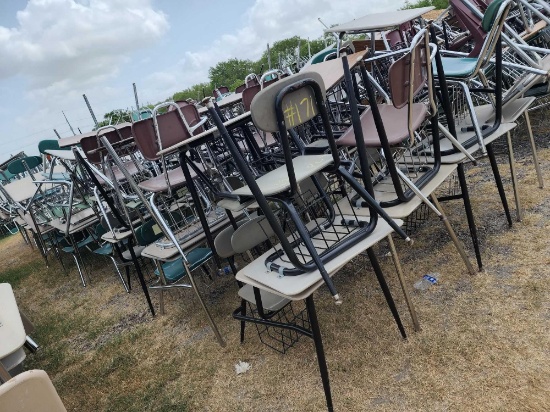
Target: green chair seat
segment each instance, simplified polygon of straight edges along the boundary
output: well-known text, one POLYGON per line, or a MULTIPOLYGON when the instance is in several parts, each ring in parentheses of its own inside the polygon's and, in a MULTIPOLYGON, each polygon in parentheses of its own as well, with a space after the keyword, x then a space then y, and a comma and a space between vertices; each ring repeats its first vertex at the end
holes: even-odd
MULTIPOLYGON (((162 267, 166 280, 171 283, 175 282, 179 280, 186 275, 186 272, 182 262, 182 258, 162 264, 162 267)), ((157 276, 159 276, 159 271, 157 268, 154 273, 157 276)))
MULTIPOLYGON (((443 70, 446 77, 453 78, 467 78, 471 76, 474 72, 478 63, 478 58, 470 58, 442 57, 443 70)), ((433 65, 434 74, 437 75, 435 65, 433 65)))
POLYGON ((112 254, 113 248, 112 244, 108 243, 107 243, 102 246, 94 250, 93 251, 94 254, 102 255, 104 256, 112 254))
MULTIPOLYGON (((162 269, 168 282, 176 282, 186 275, 186 272, 181 258, 162 264, 162 269)), ((186 255, 188 261, 189 269, 193 270, 206 262, 213 254, 210 248, 197 248, 186 255)), ((158 268, 154 273, 159 276, 158 268)))
MULTIPOLYGON (((77 245, 78 249, 79 249, 95 241, 94 236, 93 238, 91 235, 78 242, 77 245)), ((63 251, 67 253, 74 253, 75 250, 74 250, 73 246, 69 244, 69 245, 62 248, 63 251)))
POLYGON ((213 254, 210 248, 196 248, 186 255, 188 262, 190 270, 193 270, 198 267, 205 263, 207 260, 211 258, 213 254))

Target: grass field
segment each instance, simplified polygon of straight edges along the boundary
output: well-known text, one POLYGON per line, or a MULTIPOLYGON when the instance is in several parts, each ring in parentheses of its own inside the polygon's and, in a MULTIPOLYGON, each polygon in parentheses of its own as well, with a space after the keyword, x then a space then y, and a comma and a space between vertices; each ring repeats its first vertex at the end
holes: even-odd
MULTIPOLYGON (((472 277, 466 271, 440 221, 433 216, 413 234, 414 244, 411 248, 401 241, 395 241, 423 330, 414 333, 391 261, 383 244, 377 252, 409 336, 402 341, 366 259, 361 258, 335 276, 336 285, 345 302, 336 307, 325 287, 315 293, 336 411, 550 411, 550 249, 550 190, 538 187, 525 133, 520 130, 514 136, 525 219, 508 228, 486 158, 467 169, 468 180, 480 237, 485 270, 472 277), (424 292, 411 287, 425 273, 439 272, 440 282, 424 292)), ((191 290, 167 293, 165 316, 151 317, 135 280, 131 294, 126 294, 108 262, 86 255, 92 275, 89 287, 81 287, 75 267, 65 257, 70 273, 66 276, 57 262, 46 268, 38 252, 27 247, 18 234, 0 241, 1 281, 12 283, 19 305, 37 326, 33 337, 41 346, 40 352, 26 356, 25 369, 46 369, 69 411, 320 411, 325 409, 313 342, 304 337, 284 356, 261 344, 253 324, 247 326, 245 344, 239 344, 239 324, 230 314, 239 304, 236 285, 230 276, 199 279, 199 286, 227 342, 227 348, 219 347, 191 290), (250 371, 237 376, 233 365, 242 360, 252 365, 250 371)), ((474 257, 461 200, 442 205, 473 263, 474 257)), ((550 136, 541 117, 533 122, 545 181, 550 187, 550 136)), ((513 200, 506 156, 498 157, 511 208, 513 200)), ((152 294, 158 310, 158 295, 152 294)))

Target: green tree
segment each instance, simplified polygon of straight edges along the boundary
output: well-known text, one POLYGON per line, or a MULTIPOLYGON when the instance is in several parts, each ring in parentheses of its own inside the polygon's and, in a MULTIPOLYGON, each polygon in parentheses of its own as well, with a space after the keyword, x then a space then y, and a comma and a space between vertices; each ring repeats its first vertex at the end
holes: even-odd
POLYGON ((231 90, 233 90, 238 86, 243 83, 245 78, 248 74, 252 73, 255 67, 253 62, 250 60, 242 60, 233 58, 226 61, 221 62, 209 69, 209 78, 213 87, 226 86, 231 90))
MULTIPOLYGON (((270 47, 271 64, 272 68, 278 67, 280 60, 282 68, 293 65, 296 61, 296 52, 299 44, 300 48, 300 57, 308 57, 308 40, 301 38, 298 35, 293 37, 274 42, 270 47)), ((268 53, 266 49, 259 60, 255 64, 256 73, 261 74, 261 72, 269 69, 268 60, 268 53)), ((309 47, 310 47, 312 55, 322 50, 325 46, 323 38, 310 41, 309 47)))
POLYGON ((211 95, 213 88, 212 84, 207 82, 203 82, 205 83, 200 83, 192 86, 179 92, 175 93, 171 98, 175 101, 181 100, 192 99, 198 101, 202 100, 206 96, 211 95))
POLYGON ((93 130, 95 130, 101 127, 106 126, 110 124, 116 124, 126 122, 131 122, 131 117, 130 113, 126 110, 122 109, 115 109, 103 115, 103 121, 98 122, 98 126, 93 130))
POLYGON ((409 9, 425 7, 434 6, 436 10, 442 10, 446 9, 449 5, 449 0, 421 0, 411 1, 407 0, 402 9, 409 9))

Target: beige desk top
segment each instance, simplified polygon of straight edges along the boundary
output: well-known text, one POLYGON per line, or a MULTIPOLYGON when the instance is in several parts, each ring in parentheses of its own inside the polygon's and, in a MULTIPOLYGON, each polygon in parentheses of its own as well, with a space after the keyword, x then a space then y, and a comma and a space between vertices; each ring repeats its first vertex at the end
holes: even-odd
MULTIPOLYGON (((242 93, 234 93, 224 97, 220 100, 216 102, 219 108, 223 108, 233 104, 239 103, 242 99, 242 93)), ((205 113, 209 110, 205 107, 200 107, 197 111, 201 114, 205 113)))
MULTIPOLYGON (((409 202, 403 203, 390 207, 384 209, 389 216, 394 219, 403 219, 410 215, 423 202, 418 196, 414 196, 409 202)), ((451 164, 449 165, 441 165, 438 173, 420 191, 427 197, 449 177, 457 168, 457 164, 451 164)), ((376 201, 389 201, 396 198, 395 189, 389 177, 386 180, 374 186, 374 193, 376 201)), ((353 207, 345 197, 338 203, 341 213, 350 215, 355 214, 358 216, 369 216, 369 207, 353 207)), ((378 219, 380 223, 381 218, 378 219)))
MULTIPOLYGON (((300 300, 304 299, 310 295, 324 283, 320 272, 317 270, 296 276, 289 276, 279 277, 278 273, 273 272, 268 270, 265 265, 266 258, 273 253, 273 249, 270 250, 239 271, 236 276, 236 279, 250 285, 291 300, 300 300)), ((388 223, 379 218, 376 229, 369 237, 353 246, 335 258, 325 264, 325 268, 331 277, 340 269, 351 260, 370 247, 393 232, 388 223)), ((402 225, 402 221, 396 220, 397 225, 402 225)), ((286 264, 278 261, 276 262, 286 267, 286 264)), ((275 248, 280 249, 280 244, 275 248)), ((348 218, 354 219, 353 215, 348 218)))
MULTIPOLYGON (((321 75, 323 79, 326 91, 330 89, 340 82, 344 76, 344 72, 341 58, 335 59, 304 67, 300 72, 302 73, 307 72, 315 72, 321 75)), ((357 65, 365 56, 369 52, 366 50, 349 55, 348 60, 350 68, 351 69, 357 65)))
POLYGON ((387 30, 398 26, 409 21, 413 20, 434 9, 434 6, 420 8, 392 11, 390 12, 374 13, 363 16, 343 24, 338 25, 325 30, 323 31, 326 33, 355 33, 381 31, 387 30))
MULTIPOLYGON (((143 250, 141 256, 162 261, 168 261, 173 260, 178 257, 178 251, 176 247, 170 247, 166 248, 160 247, 155 243, 152 243, 143 250)), ((189 251, 206 241, 206 234, 202 231, 191 239, 180 245, 181 248, 184 252, 189 251)), ((210 230, 214 238, 218 232, 222 230, 230 224, 229 218, 226 218, 213 225, 210 230)), ((239 218, 240 214, 234 214, 235 220, 239 218)))
MULTIPOLYGON (((516 127, 516 123, 502 123, 496 131, 490 136, 484 140, 486 146, 487 145, 516 127)), ((442 163, 447 164, 458 163, 466 160, 466 156, 463 153, 460 152, 445 156, 442 156, 442 163)), ((476 134, 473 132, 461 132, 461 124, 456 124, 457 134, 457 139, 461 144, 476 134)), ((445 138, 441 140, 441 149, 442 151, 451 149, 453 147, 451 143, 448 139, 445 138)), ((468 153, 473 154, 480 149, 478 142, 470 147, 466 149, 468 153)))
POLYGON ((80 211, 72 216, 68 231, 68 233, 66 233, 67 227, 67 223, 63 221, 58 218, 51 221, 49 224, 56 229, 63 233, 72 234, 81 231, 86 228, 95 223, 99 220, 91 208, 87 208, 80 211))
POLYGON ((26 338, 25 330, 19 312, 16 300, 15 299, 11 285, 8 283, 0 283, 0 360, 15 352, 24 345, 26 338))

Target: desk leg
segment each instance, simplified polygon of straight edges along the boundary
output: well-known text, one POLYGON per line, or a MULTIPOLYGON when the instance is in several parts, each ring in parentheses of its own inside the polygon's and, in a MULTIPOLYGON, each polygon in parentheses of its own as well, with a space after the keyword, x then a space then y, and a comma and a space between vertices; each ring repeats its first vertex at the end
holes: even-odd
POLYGON ((391 256, 397 271, 398 279, 402 289, 403 293, 405 299, 413 322, 414 330, 418 332, 421 328, 418 319, 414 305, 410 298, 404 279, 403 272, 391 234, 387 238, 391 253, 391 256))
POLYGON ((328 371, 319 324, 312 295, 311 295, 305 300, 309 318, 314 342, 322 381, 326 399, 327 409, 329 411, 334 411, 333 405, 328 371))
POLYGON ((463 201, 467 218, 469 228, 475 253, 479 271, 483 270, 482 269, 482 262, 476 226, 472 210, 464 169, 463 163, 459 163, 457 170, 458 177, 461 190, 461 194, 463 201))
POLYGON ((392 296, 384 277, 375 254, 371 247, 367 249, 367 254, 377 278, 386 300, 392 314, 400 332, 402 336, 405 340, 407 336, 400 318, 392 296))
POLYGON ((489 143, 486 147, 491 166, 495 180, 496 185, 498 190, 508 223, 511 228, 513 224, 507 201, 506 196, 502 182, 496 159, 493 148, 493 143, 489 143))
POLYGON ((131 237, 128 242, 128 246, 132 260, 136 269, 138 276, 138 278, 145 296, 150 310, 152 315, 155 316, 155 312, 149 293, 149 291, 144 279, 143 272, 142 272, 134 250, 131 237))
POLYGON ((8 371, 5 368, 1 361, 0 362, 0 383, 4 383, 8 381, 12 378, 8 371))
POLYGON ((208 245, 213 252, 213 256, 217 267, 220 268, 221 266, 218 254, 217 255, 211 231, 203 209, 195 186, 189 170, 187 164, 187 157, 184 151, 180 151, 179 156, 180 166, 184 174, 187 184, 187 188, 192 197, 198 215, 206 237, 208 245))

